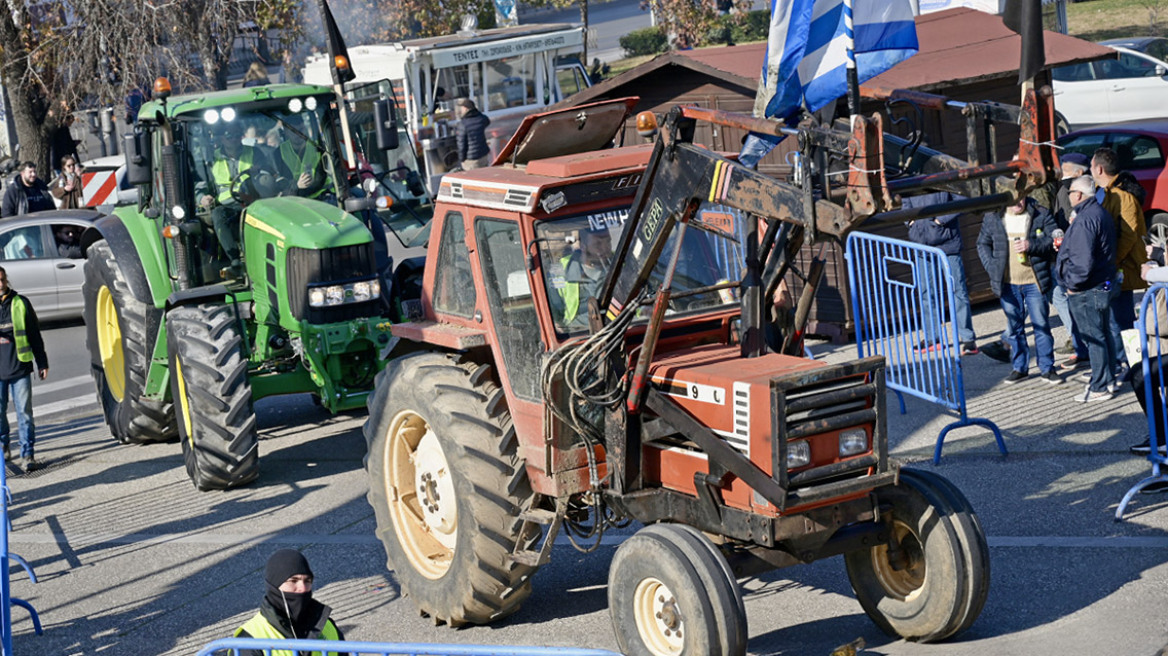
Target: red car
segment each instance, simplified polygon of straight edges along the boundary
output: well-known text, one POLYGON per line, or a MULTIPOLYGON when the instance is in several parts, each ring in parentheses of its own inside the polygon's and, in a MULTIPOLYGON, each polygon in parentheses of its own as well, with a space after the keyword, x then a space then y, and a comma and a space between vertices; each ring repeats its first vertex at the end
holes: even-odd
POLYGON ((1098 126, 1069 133, 1059 138, 1057 143, 1064 148, 1063 153, 1080 152, 1090 157, 1097 148, 1109 147, 1118 153, 1121 168, 1132 173, 1147 193, 1143 207, 1150 236, 1157 245, 1164 246, 1168 241, 1168 171, 1165 166, 1168 155, 1168 119, 1145 119, 1098 126))

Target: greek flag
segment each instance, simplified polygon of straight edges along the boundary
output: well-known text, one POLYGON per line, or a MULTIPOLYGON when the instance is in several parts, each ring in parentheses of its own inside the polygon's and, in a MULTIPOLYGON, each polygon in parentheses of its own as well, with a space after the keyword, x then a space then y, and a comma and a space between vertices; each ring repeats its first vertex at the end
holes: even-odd
MULTIPOLYGON (((861 83, 885 71, 916 53, 918 48, 911 0, 771 0, 771 21, 767 49, 754 110, 755 115, 791 121, 797 119, 803 107, 812 113, 847 93, 847 68, 853 53, 848 50, 849 33, 854 33, 854 63, 861 83)), ((752 135, 742 153, 745 158, 751 141, 768 143, 766 139, 752 135)), ((771 140, 762 155, 769 151, 778 140, 771 140)))

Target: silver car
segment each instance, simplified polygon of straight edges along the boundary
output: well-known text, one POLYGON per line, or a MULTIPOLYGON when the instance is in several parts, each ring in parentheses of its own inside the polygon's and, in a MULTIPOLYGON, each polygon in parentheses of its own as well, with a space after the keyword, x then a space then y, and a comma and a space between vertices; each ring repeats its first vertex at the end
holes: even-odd
POLYGON ((82 209, 78 210, 56 210, 0 219, 0 264, 6 271, 11 287, 30 300, 38 316, 41 320, 80 318, 83 310, 82 287, 84 280, 84 263, 79 248, 81 233, 92 225, 101 214, 94 210, 82 209), (71 250, 65 245, 72 231, 78 247, 71 250))

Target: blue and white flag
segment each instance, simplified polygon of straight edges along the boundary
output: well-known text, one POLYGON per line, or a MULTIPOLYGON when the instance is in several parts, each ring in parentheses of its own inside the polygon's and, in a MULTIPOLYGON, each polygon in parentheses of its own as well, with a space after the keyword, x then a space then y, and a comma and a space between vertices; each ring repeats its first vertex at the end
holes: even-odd
MULTIPOLYGON (((812 113, 847 93, 848 39, 845 0, 771 0, 771 21, 767 50, 754 109, 754 115, 791 121, 796 120, 804 107, 812 113)), ((860 83, 865 82, 916 53, 918 48, 911 0, 852 0, 855 63, 860 83)), ((769 138, 770 144, 768 151, 778 140, 769 138)))

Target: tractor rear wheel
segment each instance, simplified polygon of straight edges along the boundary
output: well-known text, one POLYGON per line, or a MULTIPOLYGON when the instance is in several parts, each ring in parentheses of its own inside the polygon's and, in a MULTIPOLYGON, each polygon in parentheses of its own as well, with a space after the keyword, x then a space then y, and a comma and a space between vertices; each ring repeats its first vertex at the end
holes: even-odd
POLYGON ((891 505, 891 526, 895 547, 885 544, 845 554, 845 563, 852 586, 863 609, 880 628, 890 635, 921 642, 935 642, 953 636, 977 616, 972 611, 984 602, 985 587, 981 584, 989 574, 979 571, 986 559, 971 552, 969 540, 977 537, 967 533, 965 518, 958 517, 970 511, 956 508, 930 483, 910 474, 901 478, 899 485, 878 489, 877 494, 881 503, 891 505))
POLYGON ((232 306, 217 304, 202 304, 174 308, 167 315, 168 340, 172 396, 175 400, 179 432, 187 473, 198 490, 217 490, 243 486, 258 477, 258 435, 241 329, 232 306))
POLYGON ((672 524, 657 524, 640 530, 618 548, 610 567, 608 583, 609 610, 621 652, 633 656, 734 656, 746 653, 747 636, 745 611, 739 589, 724 558, 705 536, 688 526, 672 524))
POLYGON ((531 593, 530 577, 536 569, 515 563, 510 557, 517 544, 524 550, 539 534, 524 533, 520 512, 531 505, 533 495, 502 390, 492 379, 490 366, 460 361, 440 353, 419 353, 392 360, 378 378, 368 401, 369 417, 364 428, 367 445, 366 467, 371 487, 367 497, 375 512, 378 533, 403 591, 412 598, 423 614, 454 626, 485 623, 514 612, 531 593))
POLYGON ((162 311, 137 300, 130 291, 127 281, 107 242, 99 241, 88 247, 83 290, 87 345, 93 361, 91 367, 104 417, 114 437, 122 443, 148 443, 174 441, 177 437, 173 404, 142 398, 153 346, 149 326, 157 327, 161 323, 162 311))

